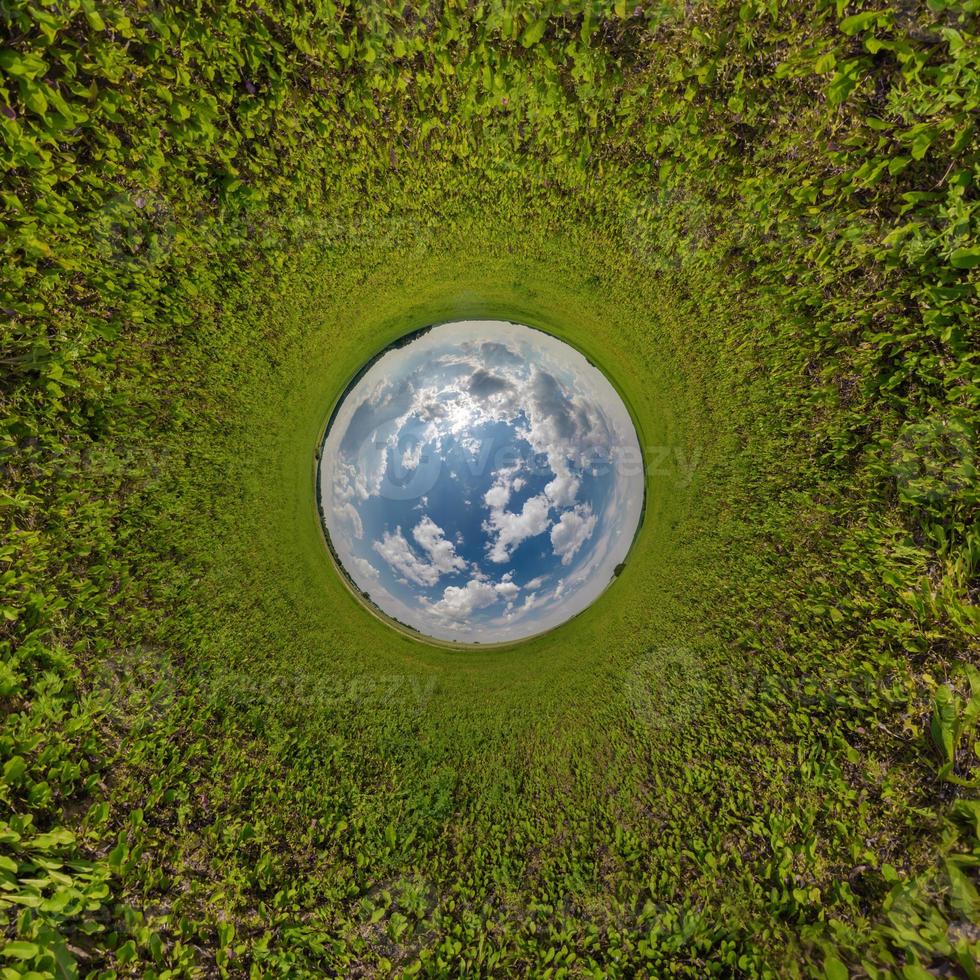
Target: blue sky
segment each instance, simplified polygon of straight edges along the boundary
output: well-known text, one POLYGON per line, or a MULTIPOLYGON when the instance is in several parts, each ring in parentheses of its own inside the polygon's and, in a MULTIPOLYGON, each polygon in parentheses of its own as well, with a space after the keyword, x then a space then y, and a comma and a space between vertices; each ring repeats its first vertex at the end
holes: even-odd
POLYGON ((630 545, 641 513, 644 482, 635 430, 623 403, 608 381, 575 350, 540 330, 501 321, 467 321, 439 325, 381 356, 347 393, 326 435, 320 462, 320 508, 335 550, 353 582, 387 613, 428 635, 465 642, 503 642, 548 630, 588 606, 606 586, 630 545))

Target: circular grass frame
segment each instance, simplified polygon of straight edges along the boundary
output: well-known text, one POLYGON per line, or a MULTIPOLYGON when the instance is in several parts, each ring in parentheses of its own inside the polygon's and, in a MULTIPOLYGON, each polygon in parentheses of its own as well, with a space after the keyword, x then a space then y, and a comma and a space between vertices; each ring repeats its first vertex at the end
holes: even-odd
MULTIPOLYGON (((521 638, 490 643, 455 641, 430 636, 390 616, 357 586, 337 554, 331 539, 322 505, 321 482, 321 460, 323 448, 340 407, 361 378, 388 352, 402 347, 436 327, 468 321, 453 321, 427 324, 397 338, 370 356, 333 399, 319 433, 314 454, 314 500, 324 545, 329 554, 336 571, 348 588, 370 613, 392 628, 420 642, 455 649, 478 650, 511 647, 523 644, 572 622, 611 588, 628 565, 629 559, 644 524, 647 500, 647 489, 645 475, 639 516, 626 553, 618 566, 619 570, 589 605, 556 625, 521 638)), ((611 374, 602 368, 590 352, 567 341, 563 341, 600 372, 619 397, 625 408, 642 449, 644 442, 641 429, 627 397, 611 374)), ((487 321, 506 322, 516 326, 523 326, 552 337, 556 336, 544 328, 496 316, 486 316, 487 321)))
POLYGON ((269 353, 254 361, 246 355, 252 342, 246 334, 234 340, 234 351, 245 351, 232 367, 215 359, 215 383, 234 392, 226 411, 235 424, 220 451, 213 448, 213 429, 203 450, 216 456, 215 492, 238 485, 222 536, 211 535, 204 615, 224 624, 199 647, 202 667, 259 678, 288 669, 342 680, 397 675, 437 678, 449 712, 479 715, 487 729, 508 724, 501 702, 490 707, 488 689, 523 714, 537 699, 561 712, 563 704, 611 706, 594 685, 620 684, 624 669, 655 646, 690 642, 692 615, 689 598, 712 559, 713 541, 699 532, 712 517, 698 491, 712 473, 712 458, 726 457, 726 440, 717 434, 715 400, 715 367, 690 356, 705 343, 701 331, 693 329, 690 308, 672 292, 671 278, 652 279, 641 264, 625 264, 615 242, 593 234, 499 223, 491 230, 474 218, 432 247, 385 243, 302 267, 274 297, 256 297, 248 329, 273 338, 269 353), (616 588, 607 589, 592 605, 559 627, 514 644, 478 646, 480 657, 458 644, 447 646, 393 629, 371 614, 337 574, 323 538, 315 496, 315 447, 330 413, 323 392, 341 391, 370 353, 429 323, 492 317, 513 320, 543 330, 586 353, 615 384, 630 409, 642 447, 694 447, 702 463, 682 480, 669 452, 648 476, 644 519, 616 588))

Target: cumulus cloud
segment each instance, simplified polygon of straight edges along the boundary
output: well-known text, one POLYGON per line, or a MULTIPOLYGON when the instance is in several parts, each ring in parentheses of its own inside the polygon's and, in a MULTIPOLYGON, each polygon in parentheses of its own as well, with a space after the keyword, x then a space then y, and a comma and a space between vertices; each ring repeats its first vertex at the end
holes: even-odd
POLYGON ((525 480, 517 474, 520 466, 500 472, 491 488, 484 495, 484 503, 491 512, 483 528, 491 537, 488 547, 488 554, 492 561, 499 563, 506 561, 523 541, 546 531, 551 525, 550 510, 574 507, 581 482, 571 471, 560 453, 551 452, 551 466, 555 476, 544 488, 544 492, 527 500, 519 513, 505 510, 513 494, 525 486, 525 480))
POLYGON ((479 344, 479 356, 481 361, 486 364, 498 367, 517 368, 526 368, 526 359, 506 344, 494 341, 486 341, 479 344))
POLYGON ((354 538, 360 540, 363 536, 363 524, 359 512, 353 504, 349 501, 335 508, 335 513, 338 519, 348 525, 354 538))
POLYGON ((505 509, 513 493, 521 490, 525 484, 525 480, 517 475, 522 464, 519 462, 515 465, 497 472, 494 483, 484 495, 484 502, 489 509, 496 510, 501 510, 505 509))
POLYGON ((545 492, 550 502, 557 508, 570 507, 575 503, 580 485, 580 481, 569 469, 566 461, 559 457, 552 463, 552 469, 556 473, 555 478, 546 485, 545 492))
POLYGON ((519 512, 505 510, 513 494, 523 488, 526 482, 519 474, 523 464, 519 463, 497 473, 495 482, 484 495, 484 502, 491 513, 482 527, 488 535, 487 554, 494 563, 506 562, 522 541, 546 531, 551 523, 549 512, 554 503, 547 491, 527 500, 519 512))
POLYGON ((481 579, 473 578, 461 587, 449 586, 444 590, 443 597, 435 603, 426 602, 427 606, 439 617, 459 623, 468 619, 474 612, 492 605, 502 599, 510 601, 521 589, 507 578, 496 584, 481 579))
POLYGON ((576 417, 568 395, 552 374, 536 369, 530 389, 531 399, 534 414, 543 420, 548 420, 556 438, 556 442, 567 443, 577 435, 576 417))
POLYGON ((467 568, 467 562, 456 554, 454 544, 445 538, 443 529, 436 524, 429 516, 425 516, 416 526, 413 531, 413 538, 428 556, 431 564, 442 573, 449 573, 467 568))
POLYGON ((597 519, 588 505, 584 504, 564 512, 559 521, 551 528, 551 540, 554 554, 560 557, 563 565, 569 565, 577 552, 593 532, 597 519))
POLYGON ((417 469, 421 461, 424 445, 421 439, 408 440, 408 444, 402 454, 400 461, 401 467, 403 472, 408 472, 417 469))
POLYGON ((489 518, 484 524, 484 530, 493 537, 488 543, 488 556, 494 563, 501 563, 508 560, 512 552, 525 540, 545 532, 552 523, 549 516, 550 504, 547 497, 543 494, 527 499, 519 513, 498 509, 492 509, 489 518))
POLYGON ((341 452, 349 458, 355 457, 364 442, 371 438, 377 431, 399 426, 404 417, 411 411, 416 395, 415 387, 408 378, 395 381, 384 379, 364 395, 353 412, 345 430, 339 447, 341 452))
POLYGON ((488 508, 501 510, 505 508, 510 498, 510 488, 505 484, 498 482, 488 490, 484 496, 484 501, 488 508))
POLYGON ((384 531, 381 541, 374 542, 373 548, 398 574, 420 586, 434 586, 441 576, 467 567, 466 561, 457 555, 453 543, 447 540, 442 529, 426 516, 413 528, 413 537, 430 561, 425 561, 416 554, 405 537, 400 526, 394 532, 384 531))
POLYGON ((420 560, 410 547, 402 532, 401 527, 397 527, 394 533, 387 531, 383 533, 382 540, 374 542, 373 548, 389 565, 395 572, 400 574, 403 578, 422 586, 431 586, 436 584, 440 575, 437 569, 420 560))
POLYGON ((482 368, 477 368, 469 378, 468 387, 468 392, 478 399, 484 400, 504 392, 513 391, 513 383, 504 376, 491 373, 482 368))
POLYGON ((365 578, 375 580, 379 579, 380 574, 377 568, 367 560, 355 555, 352 559, 353 565, 361 574, 365 578))

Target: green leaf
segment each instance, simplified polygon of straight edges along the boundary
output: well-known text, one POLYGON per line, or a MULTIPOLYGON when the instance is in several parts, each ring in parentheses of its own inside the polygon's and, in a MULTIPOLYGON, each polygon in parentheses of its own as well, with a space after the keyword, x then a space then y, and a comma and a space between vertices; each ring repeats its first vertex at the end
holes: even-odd
POLYGON ((0 51, 0 68, 12 76, 25 79, 33 79, 46 72, 48 67, 46 62, 38 56, 32 53, 21 53, 10 48, 0 51))
POLYGON ((939 749, 944 762, 952 762, 954 756, 956 743, 957 699, 948 685, 943 685, 936 690, 934 697, 934 705, 930 728, 931 737, 935 745, 939 749))
POLYGON ((34 849, 47 851, 54 848, 70 846, 74 843, 75 837, 73 833, 65 828, 55 828, 54 830, 38 835, 29 842, 29 846, 34 849))
POLYGON ((107 858, 109 866, 115 870, 119 870, 126 860, 129 854, 129 848, 124 842, 120 841, 109 853, 107 858))
POLYGON ((2 955, 9 958, 24 960, 32 959, 38 956, 40 952, 38 945, 30 942, 22 941, 12 941, 5 946, 2 951, 2 955))
POLYGON ((528 48, 536 44, 540 41, 544 34, 548 23, 547 18, 540 18, 528 25, 523 32, 521 39, 521 43, 524 48, 528 48))
POLYGON ((962 916, 969 920, 974 918, 980 908, 980 897, 970 879, 957 865, 955 859, 946 859, 945 864, 950 884, 950 898, 953 908, 962 916))
POLYGON ((121 964, 125 965, 135 960, 138 954, 136 945, 133 940, 129 940, 119 948, 116 953, 117 958, 121 964))
POLYGON ((827 51, 818 58, 814 64, 814 71, 818 74, 824 74, 833 70, 836 65, 836 57, 834 51, 827 51))
POLYGON ((48 111, 48 101, 42 88, 25 82, 24 87, 24 101, 28 108, 29 108, 37 114, 42 116, 48 111))
POLYGON ((980 800, 972 800, 960 799, 955 802, 950 809, 950 816, 968 825, 976 840, 980 842, 980 800))
POLYGON ((860 67, 859 62, 853 60, 842 63, 828 86, 827 94, 828 102, 832 105, 837 105, 843 103, 858 84, 860 67))
POLYGON ((953 251, 950 257, 951 264, 956 268, 961 269, 970 269, 980 265, 980 247, 975 246, 971 247, 960 248, 953 251))
POLYGON ((932 128, 927 128, 915 134, 911 142, 911 155, 914 160, 921 160, 934 140, 936 133, 932 128))
POLYGON ((828 955, 824 962, 824 977, 828 980, 848 980, 849 972, 844 964, 836 957, 832 955, 828 955))
POLYGON ((106 26, 94 3, 90 0, 86 0, 83 4, 85 14, 89 27, 94 31, 104 31, 106 26))
POLYGON ((3 775, 4 781, 11 785, 18 785, 23 781, 27 768, 25 761, 21 756, 14 756, 4 765, 3 775))
POLYGON ((867 11, 860 13, 851 15, 840 22, 839 27, 842 33, 851 36, 876 24, 879 18, 883 16, 883 12, 875 11, 867 11))

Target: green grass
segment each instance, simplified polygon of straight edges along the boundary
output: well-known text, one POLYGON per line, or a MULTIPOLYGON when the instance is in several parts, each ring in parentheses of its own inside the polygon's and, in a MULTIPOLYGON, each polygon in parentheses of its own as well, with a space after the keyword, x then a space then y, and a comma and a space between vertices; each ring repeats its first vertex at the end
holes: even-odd
POLYGON ((930 970, 972 976, 977 955, 977 608, 977 173, 974 4, 882 11, 722 4, 628 9, 620 3, 548 8, 277 9, 22 2, 4 10, 9 40, 0 52, 3 189, 3 409, 0 866, 2 976, 415 975, 430 976, 926 976, 930 970), (387 627, 344 586, 323 543, 314 498, 314 455, 332 404, 366 359, 412 328, 467 317, 504 317, 544 328, 584 351, 623 393, 645 445, 666 449, 663 471, 649 474, 645 519, 624 571, 588 611, 530 642, 477 650, 430 644, 387 627))
MULTIPOLYGON (((619 385, 636 416, 642 444, 682 451, 681 460, 694 459, 701 445, 688 444, 677 419, 679 407, 692 397, 649 365, 658 314, 638 297, 615 304, 581 270, 558 286, 550 275, 555 266, 542 259, 523 260, 506 251, 507 236, 480 242, 475 231, 462 254, 455 250, 412 262, 412 283, 402 277, 407 261, 399 255, 390 260, 398 274, 373 276, 353 293, 343 287, 341 300, 320 297, 314 284, 323 271, 315 268, 294 291, 304 299, 299 310, 270 310, 285 332, 300 321, 309 335, 297 343, 273 373, 260 363, 256 394, 240 396, 249 408, 235 410, 239 440, 225 447, 217 479, 239 488, 244 500, 216 551, 228 580, 215 582, 213 593, 223 596, 231 583, 248 575, 253 602, 278 602, 295 613, 282 618, 310 626, 313 641, 303 662, 316 670, 323 664, 318 640, 341 620, 352 653, 340 662, 341 669, 407 669, 412 666, 438 670, 451 688, 469 673, 492 674, 498 684, 515 671, 521 685, 539 683, 546 689, 577 672, 576 655, 592 660, 588 652, 597 635, 613 626, 628 592, 647 592, 643 582, 671 548, 672 529, 690 492, 674 455, 651 480, 648 513, 626 571, 602 599, 568 626, 514 650, 484 651, 476 658, 403 637, 375 621, 346 590, 332 566, 318 531, 314 498, 313 456, 327 413, 363 357, 418 326, 454 318, 504 316, 542 327, 583 348, 619 385), (459 270, 471 265, 469 276, 459 270)), ((574 261, 572 249, 566 245, 551 261, 574 261)), ((273 651, 295 645, 270 642, 273 651)), ((280 617, 270 611, 266 619, 275 623, 280 617)))

